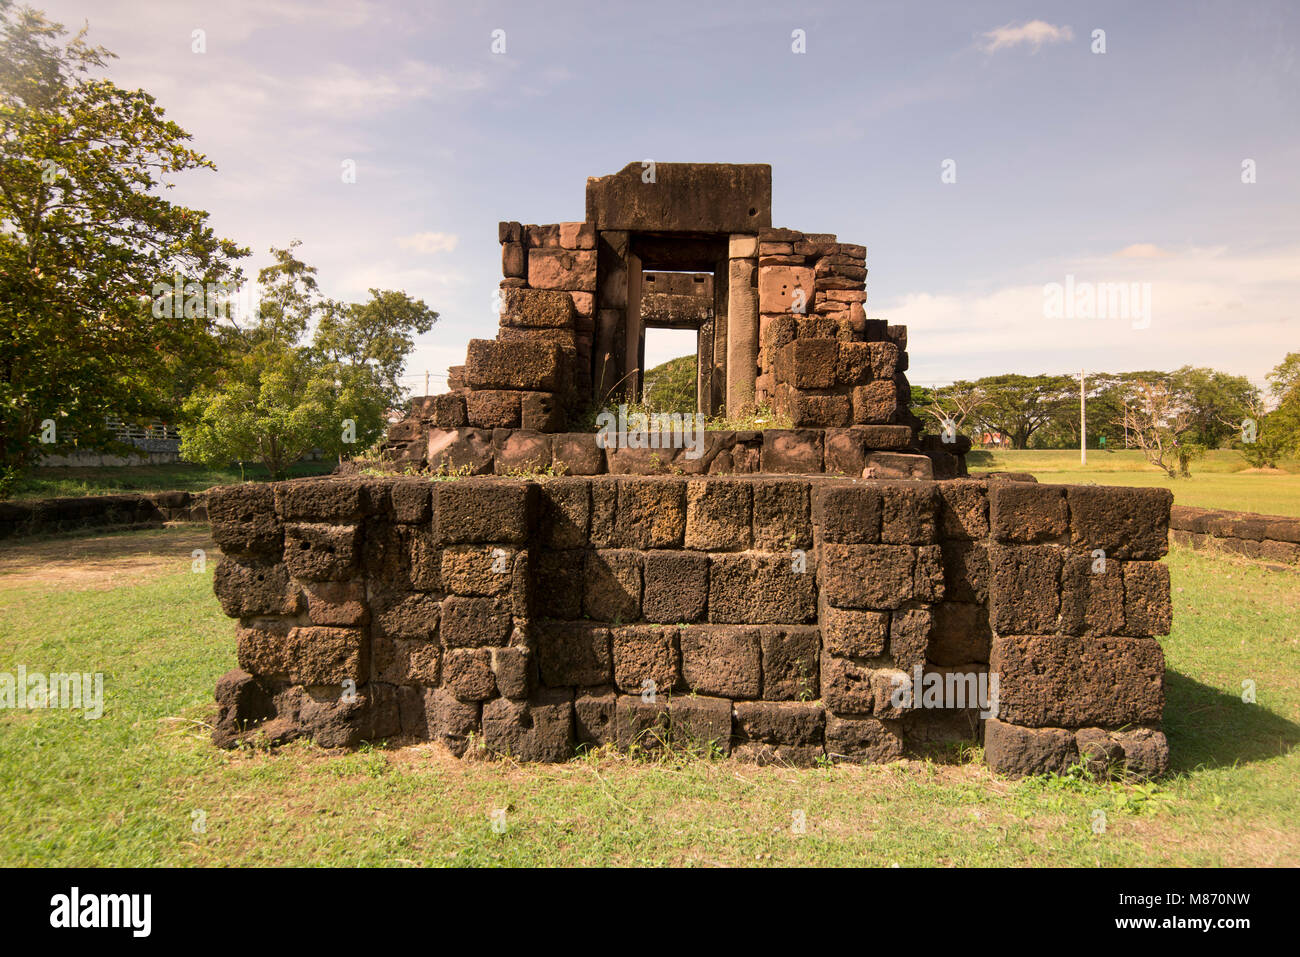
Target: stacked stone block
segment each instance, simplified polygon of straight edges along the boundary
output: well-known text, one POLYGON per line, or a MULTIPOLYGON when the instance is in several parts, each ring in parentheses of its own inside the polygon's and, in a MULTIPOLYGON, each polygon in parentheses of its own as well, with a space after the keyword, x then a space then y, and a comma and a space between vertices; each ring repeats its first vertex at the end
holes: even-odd
POLYGON ((428 398, 429 405, 416 416, 430 426, 443 429, 519 428, 548 432, 561 430, 568 414, 584 408, 591 391, 591 361, 596 283, 596 232, 590 223, 563 223, 537 226, 504 221, 499 227, 504 277, 500 284, 500 327, 495 340, 473 339, 469 344, 465 366, 452 368, 449 393, 428 398))
POLYGON ((328 747, 393 736, 439 741, 461 754, 472 740, 524 760, 563 760, 582 744, 655 749, 683 744, 760 761, 806 765, 827 754, 856 762, 891 760, 937 744, 980 739, 978 708, 901 708, 889 695, 895 683, 916 673, 1002 673, 1001 711, 983 724, 989 764, 1010 774, 1059 769, 1082 754, 1148 774, 1161 771, 1167 749, 1159 730, 1163 668, 1156 636, 1169 630, 1168 578, 1159 562, 1169 510, 1166 493, 980 481, 874 482, 769 475, 648 477, 617 475, 526 481, 485 477, 433 483, 422 479, 314 480, 215 489, 208 498, 214 538, 224 551, 214 586, 227 614, 238 619, 238 669, 220 680, 216 740, 225 746, 256 732, 278 741, 305 735, 328 747), (1082 567, 1100 547, 1110 562, 1101 574, 1082 567))
POLYGON ((805 234, 790 229, 761 229, 758 238, 758 279, 760 322, 760 341, 757 395, 760 402, 772 402, 775 412, 790 419, 796 427, 845 427, 853 425, 914 424, 908 412, 911 389, 904 374, 907 367, 906 328, 865 318, 866 247, 838 242, 833 234, 805 234))

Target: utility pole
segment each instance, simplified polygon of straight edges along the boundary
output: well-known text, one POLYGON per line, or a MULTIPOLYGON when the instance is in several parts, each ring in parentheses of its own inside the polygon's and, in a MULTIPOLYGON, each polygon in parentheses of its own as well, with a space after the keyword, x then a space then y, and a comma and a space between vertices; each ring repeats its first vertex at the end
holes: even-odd
POLYGON ((1080 377, 1080 422, 1081 444, 1080 450, 1081 456, 1081 465, 1087 465, 1086 448, 1086 403, 1085 370, 1081 368, 1080 377))
POLYGON ((427 396, 429 395, 429 389, 430 375, 429 370, 426 370, 424 395, 427 396))

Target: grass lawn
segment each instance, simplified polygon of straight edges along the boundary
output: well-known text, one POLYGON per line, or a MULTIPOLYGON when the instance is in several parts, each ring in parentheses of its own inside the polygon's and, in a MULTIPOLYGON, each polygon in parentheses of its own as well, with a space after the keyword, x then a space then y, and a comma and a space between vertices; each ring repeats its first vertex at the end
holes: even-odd
POLYGON ((0 711, 0 865, 812 865, 1300 865, 1300 625, 1300 578, 1223 557, 1175 549, 1169 558, 1174 590, 1174 632, 1164 641, 1169 665, 1166 720, 1174 772, 1156 785, 1094 784, 1071 778, 998 779, 972 759, 794 771, 699 759, 645 763, 601 752, 556 767, 456 760, 432 744, 334 754, 300 743, 276 752, 215 750, 207 739, 215 680, 234 664, 233 627, 211 593, 212 560, 201 575, 191 572, 191 549, 206 545, 201 528, 185 527, 0 546, 0 671, 103 671, 106 709, 98 721, 61 711, 0 711), (505 807, 507 831, 494 834, 489 814, 505 807), (1245 679, 1256 682, 1258 704, 1240 701, 1245 679), (791 833, 794 811, 806 814, 806 834, 791 833), (1105 811, 1106 832, 1093 833, 1093 813, 1105 811))
POLYGON ((1300 464, 1288 462, 1285 469, 1270 472, 1248 471, 1240 454, 1230 450, 1218 450, 1191 464, 1190 478, 1169 479, 1164 472, 1146 463, 1139 450, 1104 451, 1089 449, 1087 466, 1080 465, 1078 450, 971 451, 966 460, 971 471, 1019 471, 1032 473, 1041 483, 1090 483, 1170 488, 1173 492, 1176 504, 1201 507, 1300 516, 1300 464))
MULTIPOLYGON (((188 463, 114 467, 37 468, 32 470, 16 483, 11 498, 17 500, 114 494, 129 492, 169 491, 201 491, 216 485, 232 484, 243 481, 239 467, 212 468, 188 463)), ((330 473, 337 463, 327 459, 316 462, 302 462, 290 468, 290 478, 330 473)), ((250 480, 267 480, 270 475, 262 465, 245 465, 244 476, 250 480)))

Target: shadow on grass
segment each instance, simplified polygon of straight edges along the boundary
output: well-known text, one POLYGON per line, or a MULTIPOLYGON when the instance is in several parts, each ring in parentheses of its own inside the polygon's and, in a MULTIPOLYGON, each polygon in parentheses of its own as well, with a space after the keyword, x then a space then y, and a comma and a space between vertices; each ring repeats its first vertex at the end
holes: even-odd
POLYGON ((1259 704, 1243 703, 1240 693, 1234 694, 1204 684, 1169 669, 1166 673, 1166 700, 1163 728, 1169 740, 1171 773, 1189 771, 1202 766, 1211 768, 1264 760, 1285 754, 1300 744, 1300 726, 1268 710, 1259 704))
POLYGON ((972 448, 971 450, 966 453, 966 463, 968 467, 987 467, 992 465, 994 461, 994 457, 991 452, 972 448))

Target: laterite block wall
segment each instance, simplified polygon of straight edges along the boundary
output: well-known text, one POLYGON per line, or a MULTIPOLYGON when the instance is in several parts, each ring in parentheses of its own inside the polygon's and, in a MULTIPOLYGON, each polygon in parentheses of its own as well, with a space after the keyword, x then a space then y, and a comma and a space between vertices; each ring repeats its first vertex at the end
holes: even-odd
POLYGON ((226 747, 254 731, 276 741, 305 735, 328 747, 393 736, 435 740, 462 754, 472 740, 524 760, 564 760, 581 744, 656 747, 673 740, 754 760, 808 765, 822 756, 871 762, 896 759, 937 744, 984 739, 989 764, 1008 774, 1060 769, 1084 754, 1147 775, 1164 770, 1168 749, 1158 728, 1163 707, 1163 658, 1155 636, 1168 633, 1170 613, 1165 553, 1170 502, 1168 492, 978 480, 884 482, 815 476, 653 477, 612 475, 527 481, 507 478, 312 480, 213 489, 207 503, 215 539, 224 551, 214 586, 226 613, 237 620, 238 669, 220 679, 215 740, 226 747), (998 717, 981 720, 978 705, 899 708, 889 693, 896 682, 910 680, 919 674, 999 675, 998 717))

